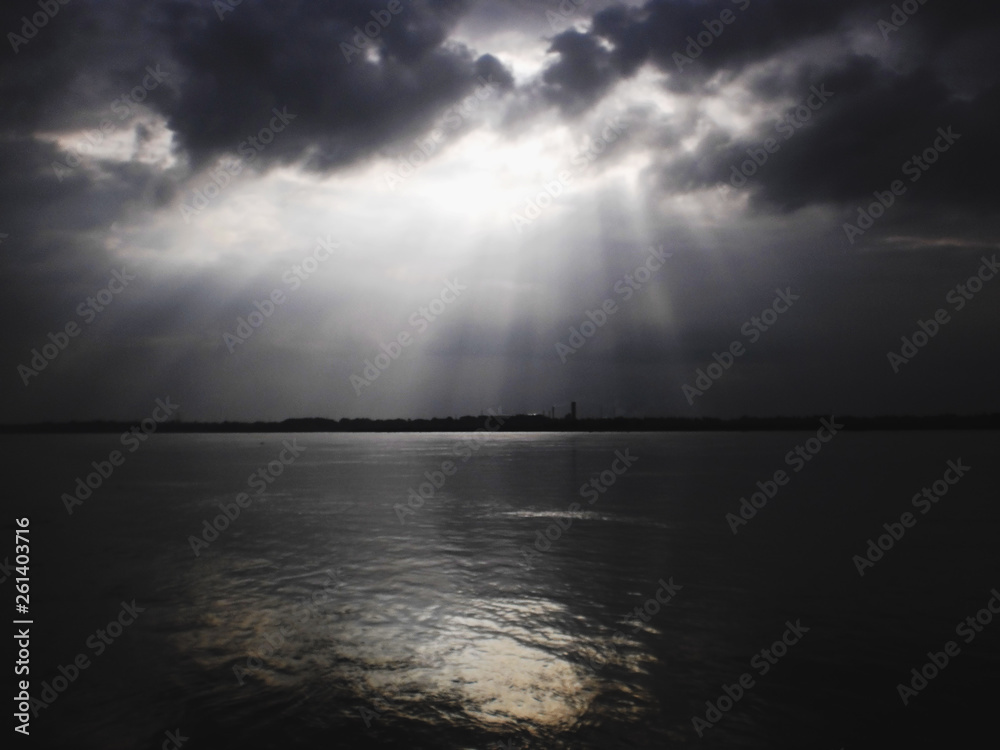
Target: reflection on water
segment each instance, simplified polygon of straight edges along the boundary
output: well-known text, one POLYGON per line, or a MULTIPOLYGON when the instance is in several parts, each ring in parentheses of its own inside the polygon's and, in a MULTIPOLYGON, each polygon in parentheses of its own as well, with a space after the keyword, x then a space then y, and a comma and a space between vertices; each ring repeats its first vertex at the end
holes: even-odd
MULTIPOLYGON (((1000 526, 987 475, 972 475, 951 507, 941 506, 874 575, 860 582, 849 558, 856 546, 907 499, 913 465, 954 453, 983 466, 995 447, 950 436, 951 445, 902 437, 896 465, 884 470, 890 452, 876 437, 846 437, 807 473, 735 538, 724 520, 742 493, 785 452, 794 435, 498 435, 403 522, 393 508, 449 455, 454 435, 314 435, 298 439, 307 452, 196 558, 187 539, 245 486, 247 474, 272 457, 283 436, 161 436, 116 473, 98 499, 73 516, 39 513, 36 529, 51 547, 40 559, 54 610, 39 619, 61 625, 43 645, 52 650, 39 672, 49 679, 83 647, 85 637, 132 597, 146 608, 137 625, 53 705, 38 729, 53 747, 159 748, 164 730, 180 727, 196 748, 433 747, 633 748, 686 746, 740 748, 863 746, 858 737, 898 738, 903 726, 891 687, 913 658, 936 644, 968 606, 981 600, 979 574, 994 564, 989 551, 1000 526), (811 625, 810 639, 773 669, 703 740, 694 735, 690 722, 791 619, 811 625), (581 501, 578 488, 627 446, 640 460, 592 505, 581 501), (684 587, 670 603, 642 618, 630 617, 668 577, 684 587), (948 582, 938 600, 927 601, 927 581, 948 582), (976 524, 952 524, 953 512, 971 513, 976 524)), ((100 453, 90 438, 62 438, 55 453, 71 468, 100 453)), ((998 661, 964 652, 955 685, 976 686, 998 661)), ((54 498, 71 479, 44 469, 36 471, 42 496, 54 498)), ((924 718, 949 695, 930 691, 920 697, 924 718)), ((975 705, 976 693, 969 687, 963 705, 975 705)))
MULTIPOLYGON (((534 597, 480 596, 464 581, 447 578, 459 574, 443 565, 423 576, 420 586, 401 570, 396 582, 353 580, 350 568, 269 588, 259 586, 236 570, 217 570, 198 579, 189 595, 195 624, 169 638, 177 653, 197 664, 201 672, 231 671, 226 690, 235 702, 241 694, 274 690, 305 693, 316 690, 333 702, 372 711, 381 719, 416 720, 434 726, 464 725, 494 734, 545 737, 572 729, 587 715, 601 686, 595 667, 613 662, 637 670, 644 659, 633 659, 630 667, 619 655, 623 648, 636 650, 637 642, 621 637, 613 641, 597 622, 585 623, 565 604, 534 597)), ((311 710, 319 710, 321 701, 310 697, 311 710)), ((634 709, 646 702, 636 693, 634 709)))

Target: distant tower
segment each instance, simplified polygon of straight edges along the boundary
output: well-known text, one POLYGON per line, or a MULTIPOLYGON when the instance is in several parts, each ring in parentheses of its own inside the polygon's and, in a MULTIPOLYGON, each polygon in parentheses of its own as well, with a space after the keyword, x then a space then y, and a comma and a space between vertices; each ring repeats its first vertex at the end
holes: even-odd
POLYGON ((571 404, 571 420, 575 421, 577 418, 577 406, 574 400, 571 404))

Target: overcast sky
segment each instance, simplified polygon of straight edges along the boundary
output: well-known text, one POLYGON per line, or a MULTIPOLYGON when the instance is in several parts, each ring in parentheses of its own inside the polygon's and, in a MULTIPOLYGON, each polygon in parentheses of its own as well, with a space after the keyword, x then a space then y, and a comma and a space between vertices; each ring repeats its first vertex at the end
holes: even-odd
POLYGON ((285 2, 43 0, 5 3, 0 22, 5 38, 0 68, 0 311, 3 320, 1 422, 144 417, 168 395, 187 420, 445 416, 493 410, 536 412, 577 400, 582 414, 721 416, 819 413, 976 413, 1000 411, 997 358, 1000 275, 990 264, 998 255, 1000 11, 994 2, 907 1, 896 11, 889 3, 852 0, 653 0, 627 3, 430 0, 285 2))

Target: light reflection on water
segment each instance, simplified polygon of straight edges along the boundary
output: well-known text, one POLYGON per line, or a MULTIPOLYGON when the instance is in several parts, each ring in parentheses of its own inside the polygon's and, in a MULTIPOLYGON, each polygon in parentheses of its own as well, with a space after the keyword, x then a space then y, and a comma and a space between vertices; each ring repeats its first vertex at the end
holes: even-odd
MULTIPOLYGON (((442 565, 423 576, 419 587, 406 575, 395 583, 352 582, 349 568, 282 587, 276 592, 238 593, 255 585, 250 579, 238 584, 239 572, 224 570, 201 576, 190 594, 195 625, 170 637, 174 648, 206 672, 229 671, 232 701, 241 693, 275 690, 335 696, 338 703, 367 708, 386 718, 478 727, 496 735, 527 734, 541 738, 573 729, 589 712, 602 685, 595 668, 613 663, 635 669, 646 659, 632 657, 629 667, 621 654, 639 647, 636 641, 622 637, 612 643, 609 631, 592 622, 585 626, 566 604, 535 597, 480 596, 454 578, 457 572, 442 565)), ((634 710, 648 702, 636 690, 634 710)), ((322 700, 309 699, 311 710, 321 710, 322 700)))
MULTIPOLYGON (((53 746, 116 748, 161 747, 163 729, 179 726, 193 738, 185 748, 392 747, 479 748, 513 740, 517 748, 737 747, 826 746, 830 727, 842 719, 866 727, 884 722, 881 686, 952 627, 966 602, 927 601, 925 581, 946 580, 948 595, 980 603, 976 571, 989 570, 1000 515, 986 471, 962 484, 964 505, 942 506, 924 526, 933 539, 921 547, 918 535, 860 586, 848 549, 894 513, 913 483, 912 466, 955 454, 984 467, 1000 446, 955 435, 938 438, 908 436, 888 450, 877 436, 844 436, 828 467, 811 469, 734 539, 723 517, 798 435, 498 435, 402 524, 393 508, 449 455, 455 435, 314 435, 298 438, 309 450, 196 558, 187 538, 246 486, 246 475, 273 457, 284 436, 164 435, 133 457, 79 514, 39 513, 35 526, 52 547, 38 576, 52 582, 50 622, 79 621, 61 628, 44 678, 80 650, 87 635, 133 596, 146 608, 135 627, 55 705, 41 731, 57 734, 53 746), (747 668, 751 656, 799 616, 815 630, 704 740, 691 731, 691 717, 747 668), (592 505, 580 500, 579 488, 625 446, 640 460, 592 505), (660 577, 684 585, 674 602, 643 621, 625 624, 626 615, 654 595, 660 577), (952 509, 978 519, 975 525, 946 523, 952 509), (541 553, 534 543, 546 529, 557 529, 541 553), (241 686, 233 667, 247 670, 241 686), (863 668, 878 679, 858 679, 863 668)), ((51 452, 73 468, 104 448, 85 437, 63 438, 51 452)), ((35 473, 48 503, 74 481, 42 464, 35 473)), ((972 653, 962 656, 975 676, 984 667, 972 653)), ((31 450, 16 460, 42 462, 47 452, 31 450)), ((924 707, 941 698, 921 695, 924 707)))

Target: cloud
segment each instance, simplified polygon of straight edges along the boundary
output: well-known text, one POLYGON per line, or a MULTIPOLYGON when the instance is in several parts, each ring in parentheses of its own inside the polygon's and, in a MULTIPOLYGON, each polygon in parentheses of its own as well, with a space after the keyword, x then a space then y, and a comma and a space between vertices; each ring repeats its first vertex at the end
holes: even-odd
MULTIPOLYGON (((757 205, 787 211, 824 203, 847 205, 870 198, 874 191, 885 191, 893 180, 901 180, 912 187, 905 202, 915 211, 928 205, 982 207, 995 203, 999 183, 988 173, 974 168, 975 164, 998 159, 1000 152, 987 124, 999 114, 996 85, 980 94, 974 101, 962 100, 924 68, 902 75, 885 70, 872 58, 848 58, 823 70, 788 78, 779 96, 793 103, 776 107, 751 132, 734 137, 717 124, 695 152, 678 158, 663 167, 667 189, 685 191, 743 182, 739 173, 755 152, 759 155, 767 138, 777 142, 779 150, 757 168, 751 163, 742 173, 757 205), (940 128, 953 132, 960 139, 925 170, 915 171, 913 156, 919 157, 938 140, 940 128), (804 105, 814 87, 830 92, 829 100, 814 112, 804 105)), ((778 98, 774 79, 753 81, 752 91, 764 86, 770 99, 778 98)))
MULTIPOLYGON (((998 10, 990 4, 929 2, 888 36, 876 25, 892 8, 858 0, 726 0, 581 3, 554 28, 545 13, 561 3, 402 1, 396 14, 381 0, 328 3, 243 1, 220 16, 211 2, 176 0, 138 3, 73 0, 22 46, 0 57, 0 230, 0 313, 10 324, 0 354, 8 365, 4 414, 20 418, 140 414, 150 398, 181 387, 196 417, 273 418, 314 413, 393 416, 478 408, 486 401, 535 411, 574 392, 654 411, 688 411, 678 385, 732 339, 779 285, 793 284, 809 296, 699 408, 718 413, 821 410, 834 392, 865 410, 977 409, 987 378, 924 405, 921 379, 900 380, 885 367, 884 353, 996 244, 998 145, 990 127, 998 118, 998 10), (456 267, 476 290, 392 371, 368 400, 357 401, 346 379, 456 267), (268 291, 315 236, 335 229, 350 249, 235 356, 221 348, 221 333, 268 291), (678 253, 661 277, 564 367, 552 347, 635 263, 637 248, 661 240, 678 253), (142 270, 142 280, 27 392, 14 369, 126 260, 142 270), (185 225, 177 209, 217 163, 270 123, 275 108, 294 116, 196 225, 185 225), (961 135, 856 247, 847 244, 841 225, 896 179, 909 180, 903 164, 935 143, 940 127, 961 135), (501 91, 454 131, 398 191, 385 187, 385 173, 481 82, 491 77, 501 91), (570 186, 523 236, 511 231, 507 217, 564 169, 574 169, 570 186), (717 191, 770 137, 780 145, 739 189, 717 191), (612 116, 626 125, 623 137, 578 168, 573 158, 591 146, 612 116), (799 113, 814 86, 833 93, 785 138, 778 125, 799 113)), ((983 358, 963 340, 988 340, 998 304, 984 292, 939 347, 912 369, 954 385, 983 358)), ((18 0, 0 10, 0 30, 19 30, 38 3, 18 0)))
POLYGON ((551 50, 559 56, 543 73, 545 99, 572 115, 601 101, 618 81, 634 76, 645 65, 663 72, 665 88, 692 102, 698 116, 664 118, 659 126, 676 146, 655 156, 662 172, 660 186, 668 192, 685 193, 728 183, 734 166, 744 163, 766 138, 778 138, 782 151, 759 170, 748 186, 757 210, 793 211, 815 204, 855 205, 900 177, 904 164, 933 144, 940 126, 962 134, 962 143, 912 189, 899 219, 911 219, 927 205, 953 205, 978 210, 996 202, 998 181, 974 165, 996 160, 1000 153, 988 126, 998 115, 996 46, 988 41, 996 38, 1000 13, 988 4, 957 14, 928 4, 896 31, 882 33, 877 21, 891 18, 892 8, 876 9, 863 2, 816 2, 807 4, 780 0, 692 3, 673 0, 652 0, 641 7, 605 9, 595 15, 587 32, 568 32, 556 37, 551 50), (794 113, 814 85, 834 90, 834 98, 785 144, 776 124, 794 113), (729 98, 735 94, 753 105, 755 123, 739 133, 707 108, 738 108, 729 98), (678 126, 682 138, 701 133, 695 151, 676 148, 678 126))

